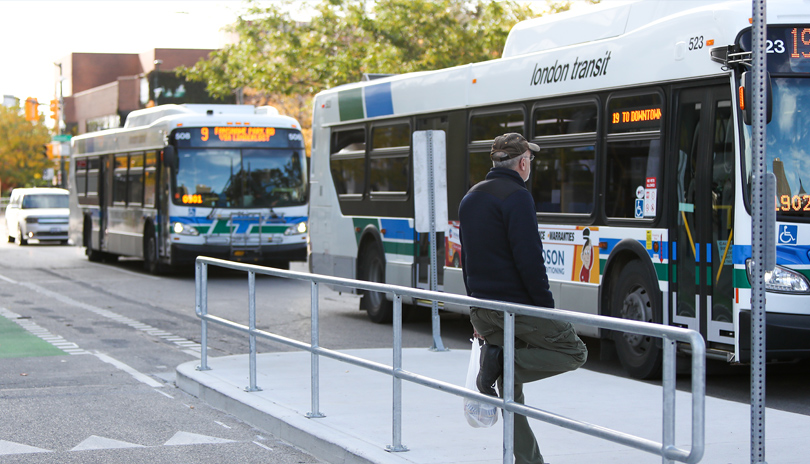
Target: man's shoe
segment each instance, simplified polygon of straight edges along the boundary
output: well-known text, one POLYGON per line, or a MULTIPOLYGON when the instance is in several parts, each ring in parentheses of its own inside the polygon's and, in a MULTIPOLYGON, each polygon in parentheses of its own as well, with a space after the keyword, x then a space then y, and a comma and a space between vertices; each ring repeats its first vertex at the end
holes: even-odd
POLYGON ((476 379, 476 385, 480 393, 492 396, 498 396, 494 387, 497 380, 503 373, 503 352, 502 347, 485 343, 481 348, 480 367, 478 375, 476 379))

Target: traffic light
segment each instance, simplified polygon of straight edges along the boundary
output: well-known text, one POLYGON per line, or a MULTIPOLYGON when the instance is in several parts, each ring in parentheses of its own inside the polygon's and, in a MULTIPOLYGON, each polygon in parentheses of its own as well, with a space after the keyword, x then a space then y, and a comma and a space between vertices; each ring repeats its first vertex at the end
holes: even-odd
POLYGON ((50 109, 51 113, 50 118, 56 121, 60 120, 59 119, 59 101, 56 99, 52 99, 50 102, 50 109))
POLYGON ((37 121, 39 117, 38 110, 38 102, 36 98, 29 97, 25 102, 25 119, 32 122, 37 121))
POLYGON ((54 159, 54 146, 50 143, 45 145, 45 150, 47 159, 52 160, 54 159))

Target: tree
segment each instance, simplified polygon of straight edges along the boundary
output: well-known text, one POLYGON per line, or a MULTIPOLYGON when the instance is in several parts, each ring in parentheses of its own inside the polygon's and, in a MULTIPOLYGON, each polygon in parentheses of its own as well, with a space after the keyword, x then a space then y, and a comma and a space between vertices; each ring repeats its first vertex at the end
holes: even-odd
MULTIPOLYGON (((230 30, 239 36, 239 41, 213 53, 193 66, 178 70, 189 80, 207 82, 207 89, 212 96, 221 97, 243 91, 252 103, 291 107, 297 102, 304 104, 291 112, 303 115, 299 120, 306 130, 310 125, 312 95, 323 89, 361 80, 364 74, 392 74, 439 69, 498 58, 512 26, 522 20, 538 16, 531 8, 513 1, 473 0, 323 0, 313 7, 288 1, 262 8, 252 2, 230 30), (308 12, 309 22, 296 21, 292 15, 296 5, 308 12)), ((545 5, 547 13, 567 10, 571 6, 568 0, 549 2, 545 5)))
POLYGON ((44 115, 40 115, 39 121, 32 122, 26 121, 24 116, 20 112, 20 108, 0 106, 0 185, 5 191, 16 187, 45 185, 46 183, 42 178, 43 171, 54 164, 45 156, 45 145, 50 142, 50 136, 47 128, 43 123, 44 115))

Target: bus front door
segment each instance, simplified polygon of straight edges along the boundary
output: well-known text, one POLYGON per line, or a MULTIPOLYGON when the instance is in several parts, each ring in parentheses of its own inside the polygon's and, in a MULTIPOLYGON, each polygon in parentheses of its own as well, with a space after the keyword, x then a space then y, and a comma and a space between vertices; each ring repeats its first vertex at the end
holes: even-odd
POLYGON ((671 223, 672 253, 674 264, 671 278, 672 298, 670 306, 670 320, 673 324, 699 331, 708 342, 708 347, 732 353, 734 344, 732 263, 733 219, 735 164, 734 130, 731 100, 727 85, 719 85, 679 90, 676 94, 676 107, 674 149, 674 169, 669 170, 677 175, 675 184, 676 202, 673 209, 676 216, 671 223))

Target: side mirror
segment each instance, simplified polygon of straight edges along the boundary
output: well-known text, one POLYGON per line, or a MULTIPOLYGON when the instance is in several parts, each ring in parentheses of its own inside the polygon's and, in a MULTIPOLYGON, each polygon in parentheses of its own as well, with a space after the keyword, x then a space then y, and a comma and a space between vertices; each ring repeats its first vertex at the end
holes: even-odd
MULTIPOLYGON (((753 72, 747 71, 741 75, 741 86, 739 89, 738 102, 740 110, 742 111, 744 123, 747 125, 752 125, 753 93, 753 87, 752 80, 753 72)), ((766 72, 766 96, 765 100, 766 112, 766 124, 771 122, 772 116, 772 91, 770 74, 766 72)))
POLYGON ((163 159, 164 165, 170 167, 174 170, 178 169, 177 168, 178 160, 176 149, 173 145, 167 145, 163 151, 163 159))

